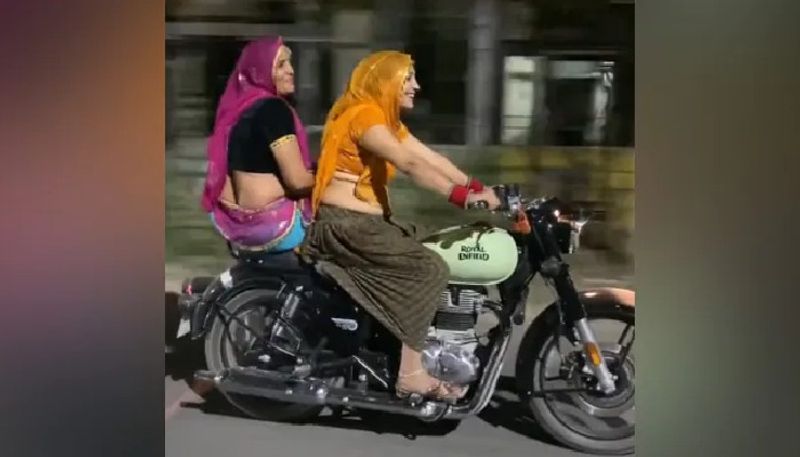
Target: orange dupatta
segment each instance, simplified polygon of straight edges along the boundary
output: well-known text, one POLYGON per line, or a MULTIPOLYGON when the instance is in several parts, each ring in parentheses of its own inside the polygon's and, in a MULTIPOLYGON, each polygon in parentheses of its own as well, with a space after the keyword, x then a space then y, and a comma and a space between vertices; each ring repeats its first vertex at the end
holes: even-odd
POLYGON ((395 173, 395 167, 390 163, 358 147, 358 140, 365 130, 373 125, 384 124, 400 141, 409 133, 399 118, 399 97, 403 82, 413 64, 411 56, 395 51, 380 51, 363 58, 353 71, 346 91, 335 103, 328 114, 323 132, 321 152, 312 197, 312 210, 316 213, 322 196, 337 170, 358 175, 354 196, 365 201, 378 202, 388 213, 388 183, 395 173))

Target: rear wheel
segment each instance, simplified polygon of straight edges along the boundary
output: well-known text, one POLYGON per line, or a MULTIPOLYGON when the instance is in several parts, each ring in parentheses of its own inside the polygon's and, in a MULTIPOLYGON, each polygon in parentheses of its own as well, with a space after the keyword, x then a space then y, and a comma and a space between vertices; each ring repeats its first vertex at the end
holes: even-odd
POLYGON ((630 454, 634 451, 635 411, 634 397, 635 361, 632 348, 635 334, 635 316, 633 308, 609 303, 587 306, 587 319, 595 334, 609 368, 618 378, 616 382, 617 390, 610 395, 581 391, 550 393, 539 393, 543 390, 578 389, 594 384, 594 380, 583 372, 583 359, 581 349, 564 336, 557 339, 554 332, 558 323, 557 313, 552 308, 535 319, 521 344, 517 364, 517 379, 519 391, 525 405, 542 428, 561 443, 574 449, 597 454, 630 454))
MULTIPOLYGON (((255 345, 261 338, 266 337, 272 326, 274 312, 278 310, 280 305, 276 298, 276 292, 271 290, 259 289, 242 292, 225 303, 222 312, 215 316, 213 323, 205 338, 205 357, 208 370, 217 371, 239 366, 247 366, 252 357, 248 352, 253 350, 255 345)), ((296 422, 312 419, 322 410, 322 406, 296 404, 276 401, 259 397, 237 394, 224 394, 228 401, 240 411, 250 417, 263 420, 296 422)))

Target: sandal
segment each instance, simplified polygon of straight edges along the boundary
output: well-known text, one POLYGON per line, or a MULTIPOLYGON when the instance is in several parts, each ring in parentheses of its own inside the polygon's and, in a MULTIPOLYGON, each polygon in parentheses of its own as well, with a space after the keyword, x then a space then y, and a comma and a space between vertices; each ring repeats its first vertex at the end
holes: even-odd
POLYGON ((410 373, 401 373, 398 375, 397 382, 395 386, 396 395, 400 398, 407 398, 413 395, 418 395, 424 397, 432 397, 439 400, 456 400, 462 398, 466 393, 466 389, 454 389, 442 381, 432 377, 431 378, 423 368, 410 373), (400 384, 400 380, 417 376, 423 373, 436 382, 425 391, 421 392, 402 387, 400 384))

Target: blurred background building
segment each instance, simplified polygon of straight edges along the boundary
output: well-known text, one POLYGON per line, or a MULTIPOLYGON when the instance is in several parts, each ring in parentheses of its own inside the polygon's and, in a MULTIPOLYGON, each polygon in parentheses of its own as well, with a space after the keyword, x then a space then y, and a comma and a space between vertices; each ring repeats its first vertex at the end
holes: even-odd
POLYGON ((580 146, 633 146, 633 99, 634 1, 598 0, 168 0, 166 18, 168 140, 181 136, 206 135, 210 130, 216 102, 244 41, 267 33, 280 34, 294 50, 298 87, 298 108, 307 125, 319 126, 332 102, 342 90, 355 63, 371 51, 388 48, 403 50, 413 55, 422 91, 417 98, 417 106, 407 122, 420 137, 436 144, 482 144, 580 146))
MULTIPOLYGON (((245 41, 266 34, 280 34, 293 51, 297 88, 297 108, 309 131, 312 149, 318 152, 321 129, 327 111, 346 84, 349 74, 359 59, 373 51, 386 48, 406 51, 413 56, 422 90, 416 98, 414 111, 403 119, 417 136, 488 182, 520 182, 528 192, 555 195, 600 211, 603 217, 587 228, 587 244, 628 263, 632 258, 629 242, 633 233, 634 59, 634 1, 622 0, 166 0, 167 257, 175 262, 210 253, 225 258, 224 245, 215 238, 207 218, 199 211, 198 200, 205 168, 205 138, 211 131, 217 101, 245 41)), ((395 208, 418 219, 430 216, 429 222, 446 224, 447 204, 431 202, 401 180, 393 191, 395 208)))

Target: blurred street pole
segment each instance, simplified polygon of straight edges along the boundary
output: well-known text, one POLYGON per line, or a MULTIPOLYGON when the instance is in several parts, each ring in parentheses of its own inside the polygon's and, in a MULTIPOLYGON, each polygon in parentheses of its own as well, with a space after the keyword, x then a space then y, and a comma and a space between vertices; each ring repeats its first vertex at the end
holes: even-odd
POLYGON ((392 49, 403 51, 408 42, 408 36, 410 29, 410 16, 413 10, 413 0, 375 0, 375 18, 376 22, 383 25, 374 29, 374 46, 378 49, 392 49))
POLYGON ((500 18, 499 0, 473 0, 471 15, 469 25, 469 34, 468 41, 469 51, 468 55, 466 136, 467 144, 472 146, 488 144, 491 140, 492 121, 498 101, 495 82, 499 48, 498 41, 498 33, 500 18))
MULTIPOLYGON (((347 85, 351 73, 361 59, 370 53, 373 36, 373 26, 374 14, 371 10, 359 9, 342 9, 334 12, 331 21, 331 37, 333 41, 351 43, 346 46, 334 47, 332 53, 332 92, 334 100, 343 92, 347 85)), ((325 107, 326 112, 329 107, 325 107)))
MULTIPOLYGON (((318 110, 320 93, 319 86, 320 64, 320 53, 316 42, 302 41, 293 45, 298 49, 297 70, 297 105, 300 117, 310 124, 320 123, 320 119, 316 119, 318 110)), ((315 18, 320 6, 318 0, 299 0, 297 5, 299 16, 298 29, 299 35, 312 35, 317 25, 315 18)))

